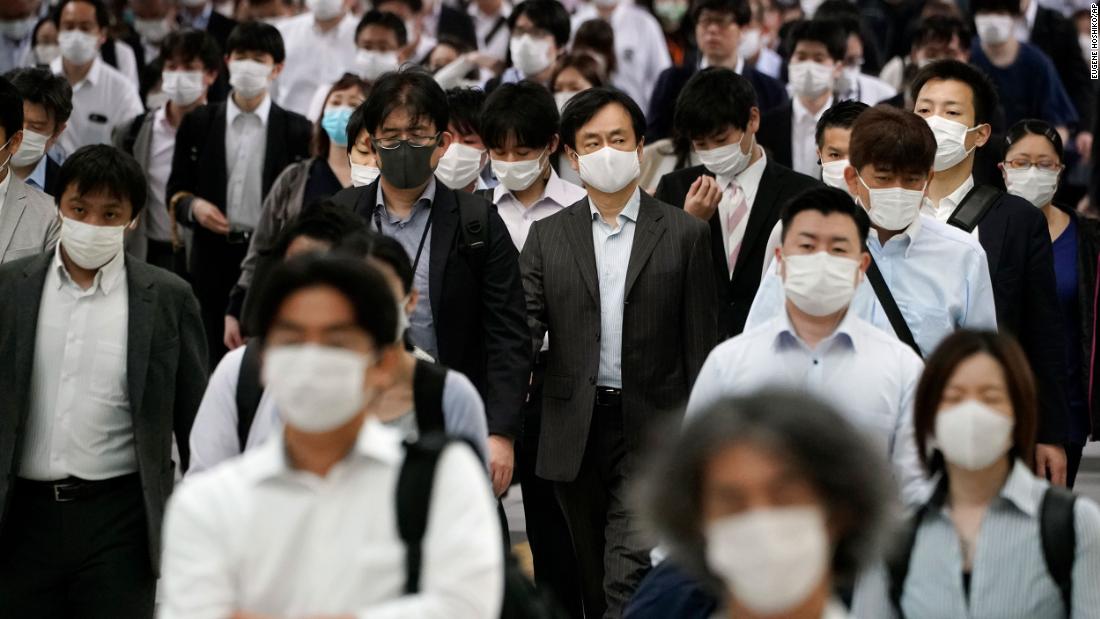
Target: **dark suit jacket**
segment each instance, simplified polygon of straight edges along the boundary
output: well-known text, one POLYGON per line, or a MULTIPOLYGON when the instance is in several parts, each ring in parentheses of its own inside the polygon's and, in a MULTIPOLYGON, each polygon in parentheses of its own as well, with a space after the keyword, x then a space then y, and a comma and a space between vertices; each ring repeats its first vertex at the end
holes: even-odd
MULTIPOLYGON (((649 429, 665 416, 681 413, 702 363, 717 341, 717 308, 708 232, 704 223, 643 193, 626 274, 622 332, 622 410, 628 469, 643 450, 649 429)), ((539 476, 554 481, 573 481, 579 472, 591 424, 600 357, 601 301, 592 232, 593 218, 587 198, 532 225, 521 259, 533 349, 538 350, 548 330, 551 343, 543 390, 543 408, 536 471, 539 476)))
MULTIPOLYGON (((733 273, 729 273, 718 212, 710 220, 712 260, 718 290, 720 338, 725 339, 741 333, 760 282, 768 237, 779 219, 781 208, 789 199, 807 189, 821 184, 816 180, 773 162, 770 158, 766 164, 750 213, 737 263, 733 273)), ((702 175, 714 176, 701 165, 666 174, 659 182, 655 195, 657 199, 682 208, 689 188, 702 175)))
MULTIPOLYGON (((438 182, 432 208, 429 268, 429 294, 440 363, 464 374, 474 383, 484 400, 489 433, 517 439, 522 429, 521 413, 531 369, 532 356, 529 350, 517 253, 505 226, 495 209, 489 205, 488 246, 480 256, 458 248, 461 239, 459 208, 474 201, 487 202, 471 194, 450 190, 438 182)), ((380 180, 367 186, 342 190, 332 199, 342 204, 354 204, 356 211, 368 221, 372 221, 380 180)))
POLYGON ((59 180, 60 165, 51 158, 47 156, 47 160, 45 174, 45 186, 42 191, 51 196, 58 196, 60 189, 58 186, 59 180))
POLYGON ((757 142, 769 151, 769 159, 788 168, 792 167, 793 153, 791 141, 793 106, 789 99, 785 104, 767 112, 762 113, 759 129, 757 133, 757 142))
MULTIPOLYGON (((165 505, 173 486, 176 466, 186 469, 189 458, 189 433, 207 383, 207 351, 197 303, 188 285, 175 275, 135 259, 127 258, 128 306, 127 377, 139 471, 143 489, 153 572, 159 570, 160 534, 165 505), (179 448, 181 463, 174 463, 171 458, 173 433, 179 448)), ((0 297, 12 301, 0 305, 0 359, 4 360, 4 370, 0 372, 0 442, 0 526, 9 506, 10 492, 19 467, 30 404, 30 390, 41 293, 54 252, 46 252, 0 266, 0 297)))
POLYGON ((1090 79, 1089 71, 1079 46, 1075 24, 1056 11, 1040 6, 1037 10, 1036 18, 1030 36, 1030 42, 1048 55, 1054 64, 1061 80, 1080 117, 1079 128, 1083 130, 1091 130, 1093 120, 1092 116, 1096 94, 1095 85, 1090 79))
POLYGON ((455 38, 468 44, 471 48, 475 49, 479 48, 475 27, 471 17, 465 12, 447 5, 442 5, 437 30, 438 38, 447 37, 455 38))
POLYGON ((1100 317, 1096 305, 1099 289, 1097 276, 1100 265, 1100 221, 1080 216, 1074 210, 1058 205, 1062 210, 1066 212, 1076 221, 1077 227, 1078 259, 1078 310, 1080 319, 1081 347, 1080 356, 1082 365, 1079 370, 1086 381, 1085 393, 1089 407, 1089 414, 1091 426, 1096 433, 1100 433, 1100 382, 1096 378, 1098 370, 1092 352, 1096 346, 1097 321, 1100 317))

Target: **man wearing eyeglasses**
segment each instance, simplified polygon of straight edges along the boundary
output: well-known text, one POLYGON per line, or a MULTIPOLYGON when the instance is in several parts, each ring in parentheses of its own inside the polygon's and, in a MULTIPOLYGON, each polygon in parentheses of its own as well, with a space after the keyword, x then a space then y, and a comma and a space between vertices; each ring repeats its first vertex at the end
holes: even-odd
POLYGON ((386 74, 374 83, 371 94, 357 113, 363 115, 365 131, 355 136, 356 148, 364 148, 377 157, 380 176, 373 184, 339 191, 333 200, 351 207, 380 232, 400 241, 413 263, 414 285, 420 296, 407 332, 411 342, 443 364, 468 376, 484 398, 489 429, 488 450, 494 490, 499 497, 510 486, 514 462, 513 442, 522 428, 521 410, 531 370, 531 351, 517 251, 502 220, 483 198, 464 192, 454 192, 435 180, 434 169, 454 137, 447 131, 449 112, 445 93, 429 74, 415 68, 386 74))

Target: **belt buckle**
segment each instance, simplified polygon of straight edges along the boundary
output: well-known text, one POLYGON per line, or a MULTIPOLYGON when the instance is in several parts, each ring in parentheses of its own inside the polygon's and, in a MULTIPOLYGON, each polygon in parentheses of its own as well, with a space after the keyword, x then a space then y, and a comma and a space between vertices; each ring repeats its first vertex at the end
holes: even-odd
POLYGON ((62 503, 75 501, 75 497, 63 497, 62 492, 71 488, 72 484, 53 484, 52 486, 54 493, 55 502, 59 502, 62 503))

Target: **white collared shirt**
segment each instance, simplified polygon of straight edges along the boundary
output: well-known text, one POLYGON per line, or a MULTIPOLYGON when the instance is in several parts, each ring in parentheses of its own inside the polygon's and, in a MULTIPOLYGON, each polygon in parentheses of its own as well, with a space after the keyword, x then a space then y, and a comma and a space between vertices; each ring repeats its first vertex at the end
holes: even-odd
POLYGON ((57 480, 72 476, 93 480, 107 479, 138 471, 130 403, 127 364, 128 336, 128 293, 124 253, 120 252, 96 273, 92 286, 85 291, 71 279, 61 260, 59 247, 47 272, 41 294, 30 390, 30 411, 18 476, 39 481, 57 480))
POLYGON ((1029 42, 1031 33, 1035 23, 1039 6, 1038 0, 1031 0, 1028 4, 1028 8, 1023 15, 1016 18, 1014 32, 1018 41, 1025 43, 1029 42))
MULTIPOLYGON (((975 185, 972 174, 957 188, 951 193, 941 199, 938 205, 934 204, 930 198, 925 197, 921 210, 922 214, 945 224, 951 216, 975 185)), ((978 236, 978 228, 976 225, 971 233, 976 239, 978 236)))
POLYGON ((167 117, 165 106, 155 111, 154 115, 148 161, 143 162, 149 188, 145 219, 145 232, 149 239, 164 242, 170 241, 173 223, 168 213, 166 202, 166 184, 171 171, 177 128, 172 126, 167 117))
POLYGON ((513 8, 509 2, 502 2, 499 13, 495 15, 487 15, 482 13, 476 2, 471 2, 467 11, 473 21, 480 51, 485 54, 502 61, 506 60, 508 55, 510 36, 510 30, 507 24, 507 20, 513 8), (489 40, 485 38, 493 31, 496 26, 496 31, 489 40), (506 20, 498 27, 496 25, 501 19, 506 20))
POLYGON ((702 367, 691 394, 687 409, 688 418, 701 413, 723 398, 753 392, 768 386, 791 388, 809 393, 830 403, 856 427, 865 432, 882 455, 893 463, 896 477, 908 504, 917 504, 927 498, 927 484, 916 451, 912 422, 913 396, 923 368, 920 358, 902 343, 851 313, 846 315, 832 334, 811 348, 797 335, 785 309, 780 315, 721 344, 713 350, 702 367))
POLYGON ((816 126, 824 112, 832 106, 833 100, 832 95, 818 112, 812 114, 802 103, 796 95, 792 100, 791 142, 792 169, 813 178, 820 178, 821 171, 816 148, 816 126))
MULTIPOLYGON (((763 148, 758 145, 753 146, 760 151, 760 158, 734 177, 745 197, 745 201, 748 211, 738 224, 734 230, 729 230, 727 220, 735 207, 726 192, 732 180, 719 176, 715 177, 722 197, 718 206, 719 220, 721 226, 724 249, 724 255, 728 256, 731 248, 743 240, 748 221, 764 170, 767 164, 767 156, 763 148)), ((728 276, 733 277, 731 272, 728 276)))
MULTIPOLYGON (((72 98, 73 112, 64 131, 60 136, 59 145, 69 156, 82 146, 96 144, 111 144, 111 131, 121 123, 132 119, 144 111, 144 107, 138 95, 135 85, 116 69, 108 65, 97 55, 84 79, 72 86, 72 98)), ((64 77, 62 58, 58 58, 49 66, 54 73, 64 77)))
POLYGON ((493 201, 518 251, 522 251, 532 224, 537 221, 556 213, 586 197, 585 189, 561 179, 551 166, 550 175, 541 197, 529 207, 524 206, 503 184, 499 185, 494 189, 493 201))
POLYGON ((226 162, 228 183, 226 189, 226 212, 231 226, 246 229, 254 229, 259 222, 263 198, 263 170, 266 152, 267 127, 272 102, 270 96, 265 96, 261 104, 252 112, 245 112, 239 108, 233 96, 229 96, 226 109, 226 162))
POLYGON ((166 513, 160 619, 222 619, 239 610, 281 616, 354 614, 363 619, 427 618, 482 619, 500 613, 504 580, 500 525, 488 480, 472 450, 458 444, 446 448, 437 465, 423 549, 419 594, 404 595, 406 548, 398 534, 395 502, 397 479, 404 457, 400 433, 368 418, 350 452, 323 477, 296 469, 287 460, 284 436, 280 433, 256 450, 183 482, 172 496, 166 513))
MULTIPOLYGON (((308 114, 311 102, 319 87, 334 83, 353 67, 356 52, 355 31, 359 20, 349 12, 344 17, 337 26, 324 33, 317 25, 313 14, 308 12, 285 20, 278 27, 286 48, 286 60, 282 71, 275 82, 273 92, 277 104, 282 108, 304 115, 308 114)), ((317 117, 310 117, 311 122, 317 117)))
POLYGON ((0 214, 2 214, 9 187, 11 184, 12 170, 10 166, 8 166, 4 174, 3 180, 0 180, 0 214))

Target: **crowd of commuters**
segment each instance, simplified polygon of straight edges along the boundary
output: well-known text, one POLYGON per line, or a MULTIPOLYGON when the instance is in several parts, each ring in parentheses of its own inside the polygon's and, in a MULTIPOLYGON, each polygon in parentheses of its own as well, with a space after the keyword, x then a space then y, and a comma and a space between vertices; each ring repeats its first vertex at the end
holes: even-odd
POLYGON ((1075 0, 651 0, 5 0, 0 3, 0 510, 0 616, 33 619, 549 618, 667 619, 1100 618, 1100 506, 1073 493, 1088 441, 1100 439, 1100 390, 1096 353, 1100 259, 1097 45, 1088 7, 1075 0), (523 527, 510 526, 504 504, 522 504, 523 527))

